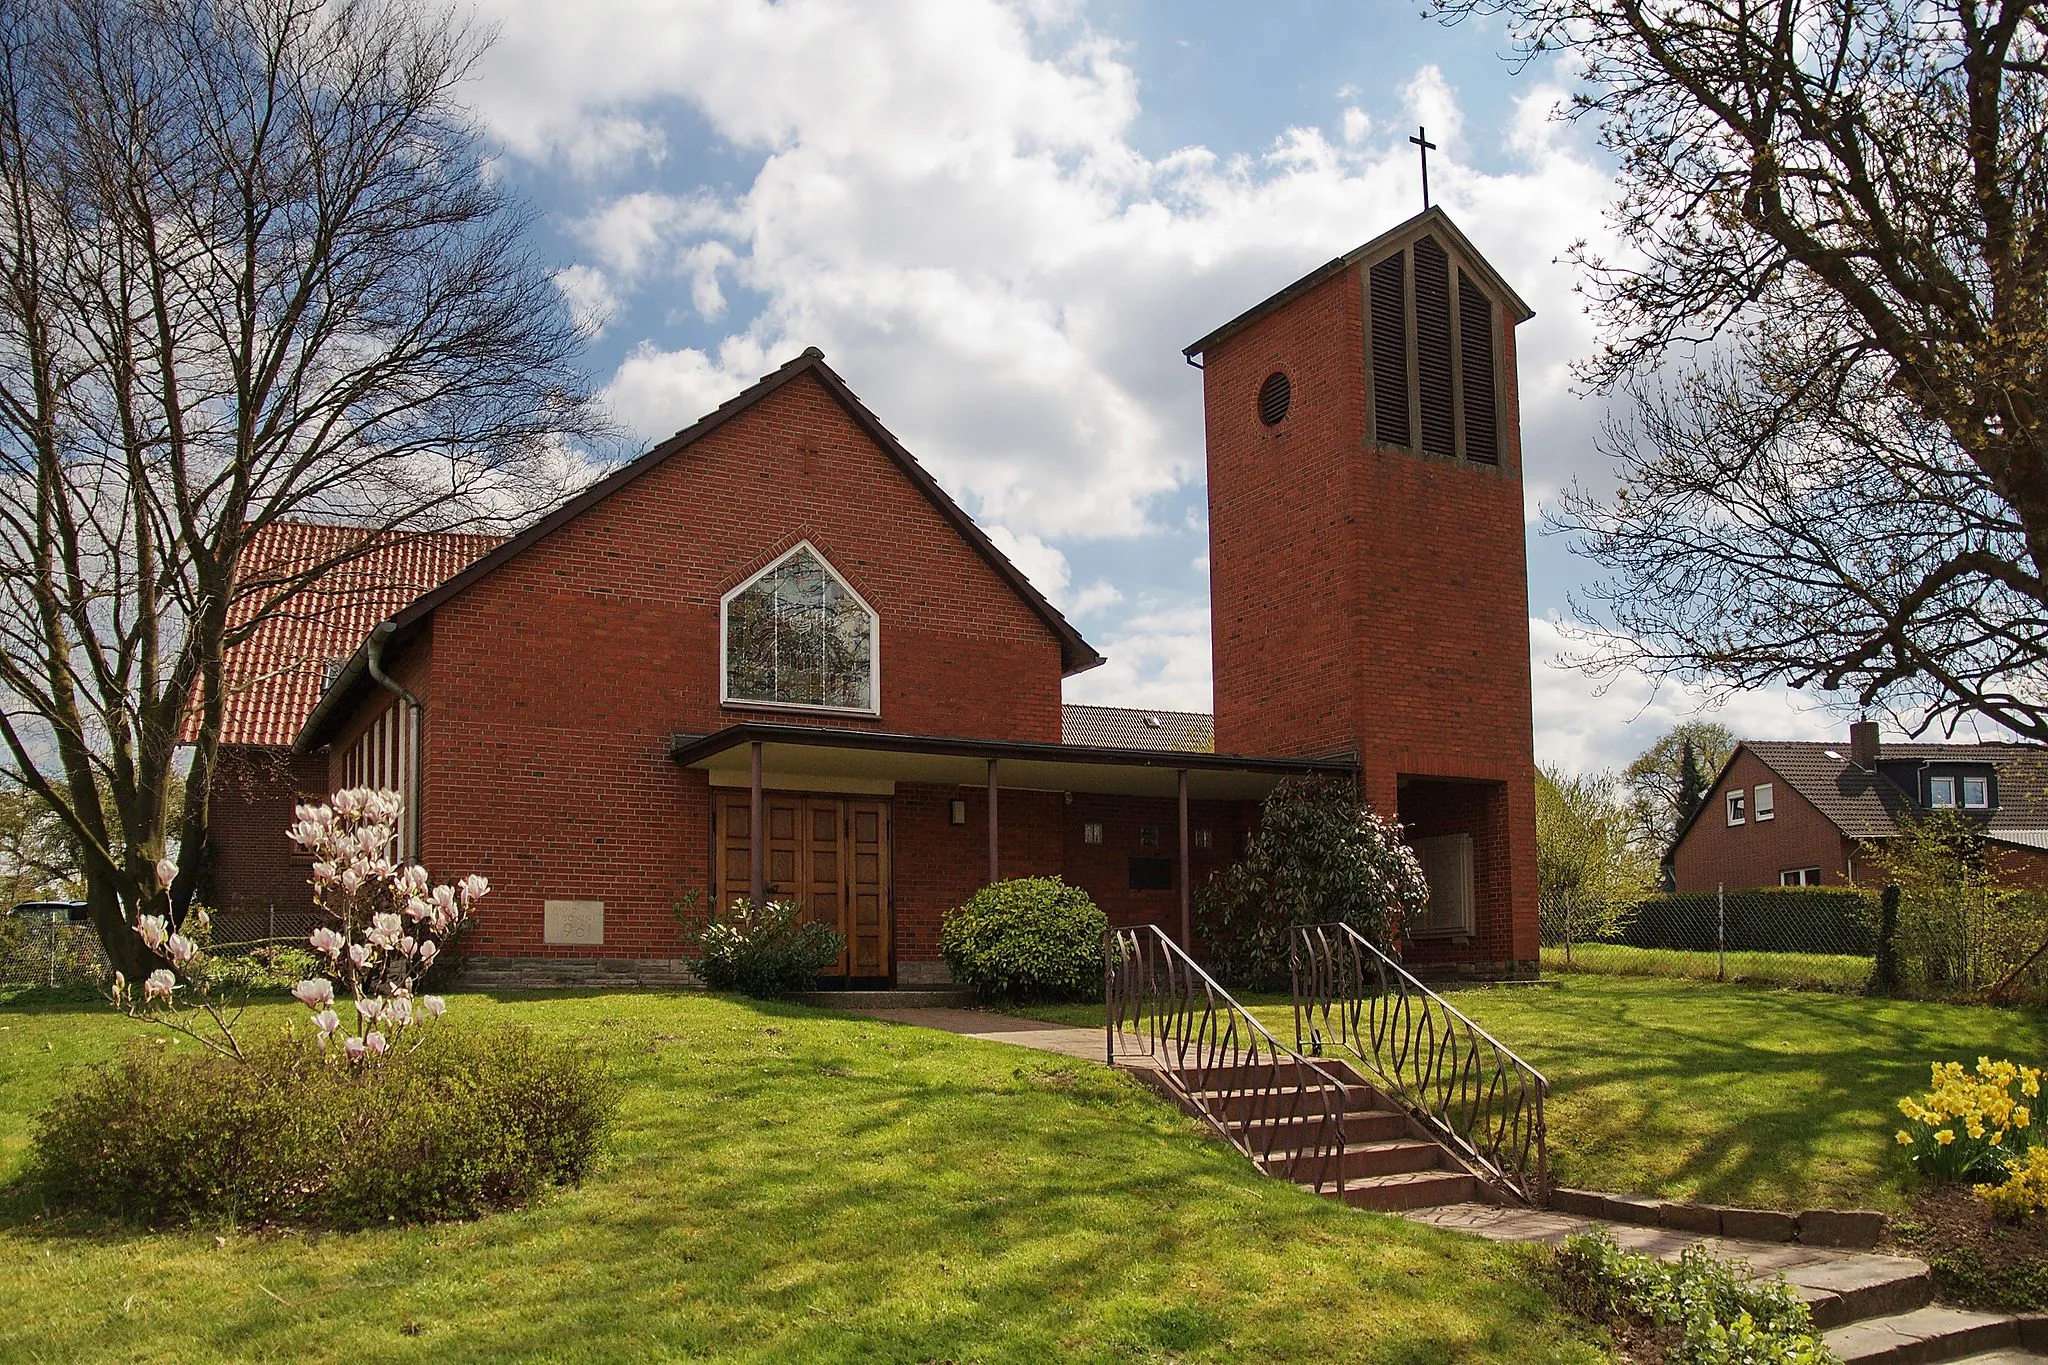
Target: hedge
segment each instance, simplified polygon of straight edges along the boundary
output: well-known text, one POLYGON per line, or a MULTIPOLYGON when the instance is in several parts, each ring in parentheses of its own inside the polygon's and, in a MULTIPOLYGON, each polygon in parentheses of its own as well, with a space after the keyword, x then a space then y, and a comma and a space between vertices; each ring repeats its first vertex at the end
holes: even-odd
MULTIPOLYGON (((1766 887, 1725 893, 1725 947, 1728 951, 1783 952, 1869 956, 1874 950, 1877 895, 1862 888, 1766 887)), ((1717 947, 1717 893, 1707 892, 1657 894, 1638 904, 1618 941, 1631 947, 1710 951, 1717 947)))

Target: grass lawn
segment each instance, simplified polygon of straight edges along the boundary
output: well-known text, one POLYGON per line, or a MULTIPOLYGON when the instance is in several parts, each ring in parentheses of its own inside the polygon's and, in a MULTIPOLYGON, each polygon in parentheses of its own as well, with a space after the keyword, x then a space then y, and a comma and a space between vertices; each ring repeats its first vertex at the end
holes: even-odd
MULTIPOLYGON (((1267 1178, 1132 1083, 1087 1063, 900 1026, 704 996, 648 994, 455 998, 449 1019, 480 1028, 517 1018, 604 1053, 628 1087, 615 1154, 584 1187, 482 1222, 342 1235, 214 1229, 177 1233, 52 1226, 17 1196, 0 1210, 0 1360, 559 1360, 960 1361, 1129 1360, 1590 1361, 1602 1357, 1546 1304, 1526 1253, 1343 1208, 1267 1178)), ((99 1007, 0 1008, 0 1184, 20 1173, 33 1115, 63 1086, 66 1069, 110 1056, 134 1030, 99 1007)))
MULTIPOLYGON (((1579 973, 1559 976, 1555 987, 1472 989, 1449 993, 1457 1006, 1544 1072, 1553 1084, 1547 1116, 1552 1169, 1559 1183, 1628 1192, 1792 1209, 1817 1206, 1904 1208, 1908 1171, 1894 1143, 1898 1097, 1926 1089, 1930 1062, 1990 1055, 2048 1064, 2048 1014, 1745 987, 1684 980, 1579 973)), ((1285 1043, 1293 1042, 1292 1010, 1281 997, 1254 997, 1253 1012, 1285 1043)), ((1041 1011, 1064 1022, 1101 1024, 1099 1005, 1041 1011)))
POLYGON ((1873 961, 1868 957, 1823 954, 1731 951, 1723 957, 1715 952, 1636 948, 1623 945, 1599 943, 1576 945, 1569 965, 1562 946, 1541 949, 1545 971, 1684 978, 1713 982, 1725 966, 1726 982, 1796 989, 1861 992, 1872 973, 1873 961))

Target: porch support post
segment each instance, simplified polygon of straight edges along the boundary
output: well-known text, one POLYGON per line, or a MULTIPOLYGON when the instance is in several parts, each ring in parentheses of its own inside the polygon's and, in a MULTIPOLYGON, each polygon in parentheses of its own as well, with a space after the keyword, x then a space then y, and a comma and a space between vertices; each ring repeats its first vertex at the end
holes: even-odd
POLYGON ((998 761, 992 758, 987 761, 987 813, 988 835, 987 859, 988 863, 988 884, 992 885, 999 880, 998 803, 998 761))
POLYGON ((1180 942, 1184 951, 1192 952, 1191 929, 1191 849, 1189 811, 1189 777, 1187 769, 1178 770, 1179 897, 1180 907, 1180 942))
POLYGON ((751 904, 758 908, 764 903, 765 895, 763 826, 764 814, 763 787, 763 744, 757 740, 751 744, 750 819, 749 835, 750 881, 751 904))

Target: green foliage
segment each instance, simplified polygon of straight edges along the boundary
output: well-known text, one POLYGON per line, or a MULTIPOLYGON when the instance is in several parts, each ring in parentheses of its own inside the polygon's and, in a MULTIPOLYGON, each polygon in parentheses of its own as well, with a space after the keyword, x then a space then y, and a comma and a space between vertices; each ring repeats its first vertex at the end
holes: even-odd
POLYGON ((1230 984, 1266 989, 1286 982, 1294 926, 1343 922, 1383 949, 1396 942, 1407 919, 1425 909, 1429 890, 1413 851, 1402 841, 1398 828, 1358 801, 1350 786, 1326 777, 1283 780, 1267 798, 1242 860, 1213 877, 1197 898, 1194 907, 1207 960, 1230 984))
POLYGON ((973 986, 992 1000, 1060 1000, 1099 996, 1102 989, 1102 937, 1108 926, 1107 918, 1084 891, 1054 876, 1009 879, 982 888, 963 905, 945 916, 939 945, 957 981, 973 986))
POLYGON ((1635 758, 1622 773, 1634 837, 1644 849, 1664 850, 1673 842, 1678 826, 1691 816, 1705 796, 1712 779, 1733 752, 1736 741, 1731 729, 1716 722, 1695 719, 1673 727, 1635 758))
POLYGON ((1539 911, 1546 941, 1567 943, 1618 939, 1636 906, 1656 885, 1656 860, 1636 838, 1635 821, 1624 793, 1612 773, 1570 777, 1552 766, 1538 769, 1535 791, 1539 911))
POLYGON ((1572 1235, 1555 1254, 1552 1264, 1559 1300, 1570 1310, 1599 1321, 1625 1323, 1676 1338, 1664 1357, 1674 1365, 1831 1365, 1832 1360, 1812 1326, 1809 1311, 1782 1277, 1769 1281, 1749 1280, 1739 1264, 1718 1260, 1698 1244, 1687 1248, 1676 1263, 1662 1263, 1643 1253, 1622 1250, 1606 1232, 1572 1235))
POLYGON ((1901 893, 1896 941, 1901 981, 1908 991, 1932 995, 1973 993, 1991 986, 2048 938, 2048 896, 2001 885, 1995 860, 1987 853, 1979 822, 1963 812, 1946 809, 1901 824, 1898 835, 1881 845, 1866 846, 1866 856, 1901 893))
POLYGON ((1881 996, 1899 995, 1903 982, 1902 971, 1897 942, 1899 912, 1902 896, 1899 886, 1889 885, 1881 891, 1878 923, 1874 947, 1874 962, 1866 993, 1881 996))
POLYGON ((46 802, 11 777, 0 775, 0 914, 19 901, 33 899, 79 899, 84 892, 76 843, 54 810, 46 802))
POLYGON ((585 1053, 542 1041, 522 1026, 497 1026, 487 1033, 437 1029, 416 1049, 402 1049, 374 1064, 349 1066, 292 1037, 250 1049, 246 1063, 154 1040, 135 1043, 113 1062, 85 1070, 36 1122, 30 1183, 51 1205, 152 1226, 188 1222, 264 1222, 348 1227, 471 1218, 527 1202, 548 1186, 580 1183, 601 1150, 618 1104, 617 1087, 585 1053))
POLYGON ((712 990, 738 991, 754 997, 771 998, 810 988, 816 976, 833 964, 845 950, 844 938, 824 922, 803 919, 800 905, 795 901, 766 901, 757 908, 743 898, 735 900, 725 916, 710 921, 695 939, 700 952, 697 973, 712 990))
POLYGON ((299 981, 324 974, 325 965, 308 950, 286 946, 273 945, 256 948, 246 953, 226 954, 208 958, 206 964, 211 982, 217 987, 233 993, 285 992, 299 981))

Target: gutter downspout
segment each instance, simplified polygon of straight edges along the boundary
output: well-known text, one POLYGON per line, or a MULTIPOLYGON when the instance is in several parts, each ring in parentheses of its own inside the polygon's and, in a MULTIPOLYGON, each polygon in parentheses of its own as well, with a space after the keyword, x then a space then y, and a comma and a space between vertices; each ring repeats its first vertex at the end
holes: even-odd
POLYGON ((373 629, 366 644, 366 665, 373 680, 407 704, 408 784, 413 789, 403 793, 407 836, 405 854, 410 862, 420 862, 420 831, 417 792, 421 754, 421 727, 424 705, 414 694, 384 672, 381 662, 383 648, 395 630, 395 623, 387 617, 373 629))

